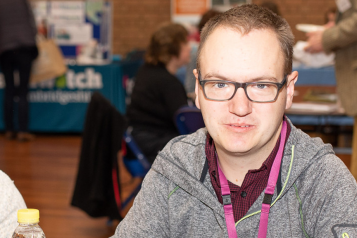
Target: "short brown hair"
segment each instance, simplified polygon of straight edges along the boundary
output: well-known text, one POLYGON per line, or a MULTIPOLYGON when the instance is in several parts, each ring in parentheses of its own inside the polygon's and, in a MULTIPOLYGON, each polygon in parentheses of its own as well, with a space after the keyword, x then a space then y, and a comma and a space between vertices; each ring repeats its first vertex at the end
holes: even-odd
POLYGON ((169 23, 162 26, 155 32, 153 34, 151 38, 150 43, 145 56, 145 61, 150 64, 157 65, 158 63, 162 63, 166 65, 171 59, 174 56, 179 57, 181 49, 181 45, 187 42, 188 32, 182 25, 173 23, 169 23))
POLYGON ((220 26, 227 27, 237 30, 243 35, 248 33, 253 30, 257 30, 270 29, 276 33, 279 42, 285 59, 284 71, 284 75, 289 75, 292 71, 292 64, 293 50, 294 38, 289 25, 286 20, 267 9, 253 4, 246 4, 246 5, 235 7, 221 14, 214 17, 207 22, 202 31, 201 36, 201 41, 197 55, 197 69, 200 70, 200 55, 206 41, 209 36, 214 30, 220 26))

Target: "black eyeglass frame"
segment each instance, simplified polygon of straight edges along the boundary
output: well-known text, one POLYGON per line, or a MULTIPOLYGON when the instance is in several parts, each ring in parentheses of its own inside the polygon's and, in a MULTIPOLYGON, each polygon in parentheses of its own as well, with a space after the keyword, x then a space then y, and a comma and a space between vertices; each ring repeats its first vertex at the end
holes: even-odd
POLYGON ((220 100, 214 99, 207 97, 204 87, 204 84, 208 82, 215 82, 218 80, 204 80, 203 81, 199 70, 198 75, 199 84, 202 86, 204 94, 204 95, 207 99, 217 101, 228 101, 232 99, 235 95, 237 91, 239 88, 243 88, 248 99, 253 102, 264 103, 272 102, 276 101, 277 98, 281 89, 283 88, 286 83, 287 79, 287 75, 285 75, 283 80, 281 83, 265 82, 261 82, 241 83, 232 81, 224 80, 219 80, 220 82, 225 83, 230 83, 234 85, 235 87, 235 89, 233 95, 228 99, 220 100), (251 85, 262 84, 262 83, 275 84, 277 87, 278 88, 277 93, 274 99, 269 101, 256 101, 251 99, 248 95, 247 90, 247 86, 251 85))

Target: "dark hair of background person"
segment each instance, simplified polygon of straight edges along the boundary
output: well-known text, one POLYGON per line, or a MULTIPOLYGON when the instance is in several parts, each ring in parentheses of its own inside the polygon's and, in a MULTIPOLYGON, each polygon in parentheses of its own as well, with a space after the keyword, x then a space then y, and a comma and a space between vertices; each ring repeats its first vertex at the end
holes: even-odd
POLYGON ((261 3, 261 5, 259 6, 264 7, 270 10, 274 13, 278 15, 279 16, 281 16, 278 5, 274 2, 268 1, 261 3))
POLYGON ((198 26, 199 33, 201 33, 202 30, 204 26, 209 20, 210 19, 215 16, 219 14, 220 14, 220 12, 216 10, 212 9, 209 10, 203 14, 199 23, 198 26))
POLYGON ((285 60, 284 71, 284 75, 289 75, 292 71, 292 61, 294 40, 294 36, 289 25, 286 20, 267 9, 253 4, 247 4, 241 6, 235 7, 210 19, 204 27, 201 33, 201 42, 198 49, 197 66, 198 71, 200 68, 200 55, 206 41, 211 33, 218 27, 225 27, 237 30, 244 35, 253 30, 271 29, 276 34, 282 50, 285 60))
POLYGON ((326 11, 325 16, 325 23, 327 23, 331 21, 333 21, 334 22, 336 17, 337 9, 336 7, 332 7, 334 8, 330 8, 326 11), (333 17, 333 19, 330 18, 333 17))
POLYGON ((188 32, 181 24, 169 23, 171 24, 166 24, 161 27, 155 32, 153 34, 151 38, 150 43, 145 56, 145 62, 149 64, 156 65, 160 63, 166 64, 170 61, 172 57, 179 57, 181 49, 182 44, 187 43, 188 32))

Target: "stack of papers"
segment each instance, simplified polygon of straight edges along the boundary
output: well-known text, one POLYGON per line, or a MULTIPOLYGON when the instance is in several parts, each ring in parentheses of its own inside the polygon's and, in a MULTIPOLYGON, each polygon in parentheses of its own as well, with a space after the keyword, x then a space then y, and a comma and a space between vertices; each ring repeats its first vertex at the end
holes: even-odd
POLYGON ((339 107, 338 104, 327 104, 309 103, 293 103, 290 109, 287 110, 287 113, 291 113, 312 114, 329 114, 333 113, 338 112, 339 107))
POLYGON ((336 103, 338 99, 338 97, 336 93, 331 93, 327 91, 314 89, 309 89, 304 96, 304 101, 317 102, 323 102, 336 103))

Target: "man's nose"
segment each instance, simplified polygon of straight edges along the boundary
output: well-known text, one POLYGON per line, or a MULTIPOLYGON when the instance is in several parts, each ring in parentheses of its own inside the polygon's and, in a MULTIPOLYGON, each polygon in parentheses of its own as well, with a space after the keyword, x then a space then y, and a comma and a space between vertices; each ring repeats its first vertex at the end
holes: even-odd
POLYGON ((230 112, 238 116, 242 117, 247 115, 251 113, 252 111, 252 103, 248 98, 243 88, 238 88, 237 92, 236 93, 233 98, 229 101, 229 108, 230 112))

